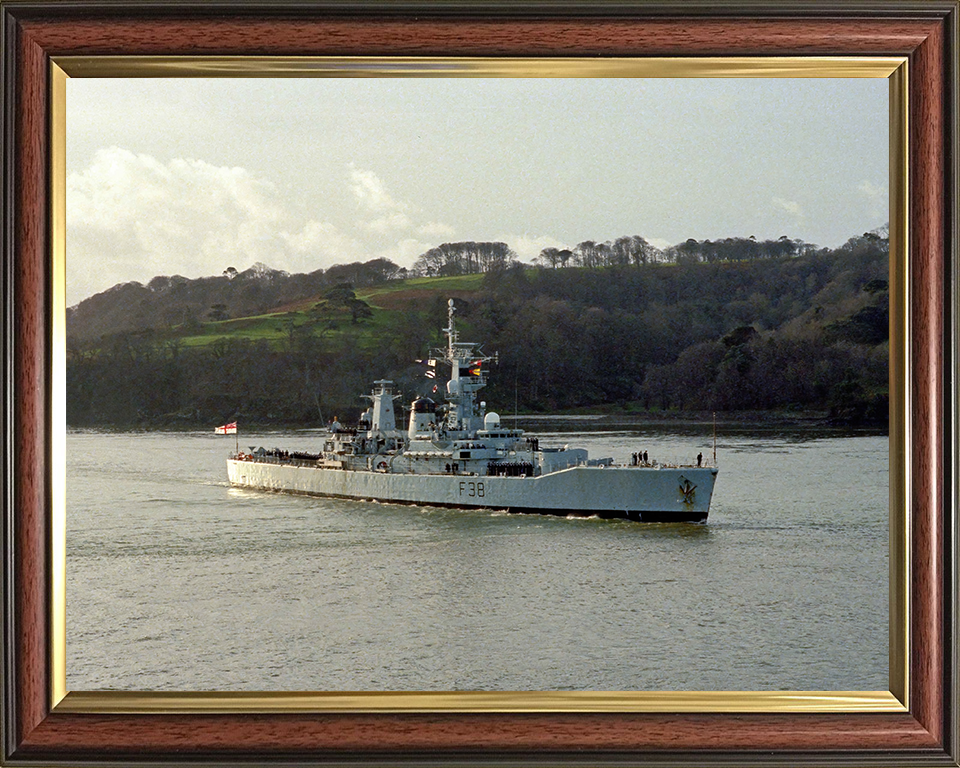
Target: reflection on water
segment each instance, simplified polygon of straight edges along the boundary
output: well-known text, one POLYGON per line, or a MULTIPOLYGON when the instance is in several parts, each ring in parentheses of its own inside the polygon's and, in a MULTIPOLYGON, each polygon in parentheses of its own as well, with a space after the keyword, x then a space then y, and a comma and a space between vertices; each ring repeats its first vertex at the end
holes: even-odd
MULTIPOLYGON (((629 521, 518 515, 312 498, 231 488, 226 484, 224 460, 235 440, 204 433, 71 433, 68 437, 68 684, 71 689, 278 690, 766 690, 787 689, 882 690, 887 688, 887 441, 885 436, 832 430, 736 430, 723 426, 718 437, 719 479, 707 525, 636 524, 629 521)), ((530 419, 523 426, 549 444, 570 443, 622 462, 643 448, 662 461, 712 456, 712 425, 627 425, 586 417, 566 420, 530 419)), ((240 437, 253 443, 310 451, 322 437, 313 430, 286 436, 275 431, 240 437)))

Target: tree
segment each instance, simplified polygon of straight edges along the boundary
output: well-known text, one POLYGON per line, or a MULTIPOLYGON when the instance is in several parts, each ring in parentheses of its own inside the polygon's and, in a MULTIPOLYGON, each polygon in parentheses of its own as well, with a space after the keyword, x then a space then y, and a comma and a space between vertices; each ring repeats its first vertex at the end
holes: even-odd
POLYGON ((350 301, 348 306, 351 316, 352 321, 355 325, 362 319, 368 319, 373 317, 373 312, 371 307, 365 302, 357 298, 350 301))
POLYGON ((364 265, 365 276, 374 284, 391 281, 397 279, 402 270, 393 262, 385 258, 378 258, 367 262, 364 265))
POLYGON ((539 255, 535 259, 536 262, 555 269, 560 261, 560 250, 554 247, 549 247, 543 249, 539 255))
POLYGON ((396 264, 386 258, 378 258, 363 263, 359 262, 335 265, 329 268, 326 273, 326 283, 348 283, 358 286, 365 286, 381 284, 397 278, 401 271, 396 264))
POLYGON ((728 348, 738 347, 748 343, 754 339, 757 335, 756 329, 751 326, 738 326, 728 333, 721 339, 724 345, 728 348))
POLYGON ((298 324, 299 315, 295 312, 288 312, 283 315, 279 329, 286 334, 287 338, 288 349, 294 350, 296 337, 300 328, 298 324))
POLYGON ((615 265, 622 266, 627 265, 631 263, 631 254, 632 238, 628 237, 619 237, 610 245, 611 257, 611 263, 615 265))
POLYGON ((598 245, 595 241, 587 240, 576 245, 573 250, 575 262, 578 266, 587 267, 594 267, 599 266, 598 261, 598 245))
POLYGON ((329 318, 331 314, 349 314, 353 324, 357 324, 360 320, 369 318, 373 316, 372 308, 365 302, 357 297, 352 285, 348 283, 343 283, 333 287, 323 294, 323 301, 317 303, 311 310, 311 315, 319 320, 325 316, 329 318))

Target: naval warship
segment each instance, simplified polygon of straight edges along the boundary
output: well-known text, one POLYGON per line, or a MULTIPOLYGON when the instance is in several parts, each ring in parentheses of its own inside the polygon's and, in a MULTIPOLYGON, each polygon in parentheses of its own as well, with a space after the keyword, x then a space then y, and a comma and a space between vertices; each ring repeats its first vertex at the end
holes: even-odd
POLYGON ((317 453, 256 449, 231 455, 227 461, 229 483, 242 487, 320 496, 403 504, 603 518, 623 518, 643 522, 706 522, 718 469, 714 466, 670 465, 645 460, 644 454, 634 454, 629 464, 615 463, 612 458, 591 459, 586 448, 549 447, 520 429, 505 426, 496 412, 486 410, 486 403, 477 401, 477 392, 487 384, 488 363, 496 360, 475 343, 461 342, 456 328, 454 300, 448 300, 447 345, 427 360, 444 403, 422 395, 411 402, 405 429, 398 427, 394 403, 400 398, 390 380, 375 381, 368 407, 355 427, 346 427, 335 420, 317 453), (442 389, 438 370, 443 362, 451 371, 442 389))

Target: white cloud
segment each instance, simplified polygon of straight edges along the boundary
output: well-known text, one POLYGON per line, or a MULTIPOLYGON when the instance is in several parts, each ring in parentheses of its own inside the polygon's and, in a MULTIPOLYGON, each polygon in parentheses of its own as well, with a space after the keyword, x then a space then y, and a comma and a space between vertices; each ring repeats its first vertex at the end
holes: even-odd
POLYGON ((665 250, 676 244, 672 242, 661 238, 645 238, 648 243, 661 250, 665 250))
POLYGON ((789 214, 793 217, 795 223, 799 224, 804 221, 805 215, 802 206, 798 202, 785 199, 781 197, 773 197, 772 202, 775 207, 789 214))
POLYGON ((358 169, 354 167, 350 170, 351 184, 351 189, 360 204, 371 212, 378 213, 402 213, 408 210, 410 206, 394 199, 387 190, 385 183, 372 171, 358 169))
POLYGON ((326 267, 339 263, 361 260, 365 257, 365 251, 362 245, 354 238, 342 232, 333 224, 312 220, 307 222, 300 231, 293 233, 282 232, 280 236, 294 253, 314 256, 318 261, 318 267, 326 267))
POLYGON ((425 241, 415 238, 404 238, 393 245, 377 253, 377 258, 387 258, 399 266, 410 268, 419 256, 431 248, 435 247, 438 243, 425 241))
POLYGON ((406 214, 395 212, 363 223, 364 227, 372 232, 383 235, 395 232, 410 231, 414 226, 412 221, 406 214))
POLYGON ((497 240, 506 242, 522 261, 531 261, 537 257, 543 249, 550 247, 561 249, 568 248, 568 245, 548 235, 531 236, 527 234, 522 235, 504 235, 497 238, 497 240))
POLYGON ((451 238, 456 234, 456 230, 452 227, 443 223, 437 222, 431 222, 426 224, 420 225, 417 229, 417 234, 426 237, 440 239, 446 239, 451 238))
POLYGON ((68 303, 72 303, 117 283, 135 280, 144 282, 156 275, 181 274, 188 277, 217 274, 230 265, 241 267, 258 261, 289 271, 309 271, 338 262, 363 257, 361 245, 329 223, 304 221, 284 204, 275 185, 240 167, 220 167, 200 160, 179 158, 163 162, 152 156, 114 147, 99 150, 88 167, 67 177, 68 303))
POLYGON ((423 222, 418 221, 420 209, 413 204, 396 199, 388 189, 386 184, 373 171, 350 167, 350 187, 361 209, 375 216, 359 222, 359 226, 365 231, 386 240, 395 239, 407 234, 401 241, 409 245, 388 246, 386 251, 381 252, 380 257, 396 260, 385 253, 406 253, 410 243, 420 243, 423 247, 418 254, 436 245, 438 241, 451 238, 455 233, 454 228, 438 221, 423 222), (409 236, 427 238, 436 242, 426 243, 409 236))

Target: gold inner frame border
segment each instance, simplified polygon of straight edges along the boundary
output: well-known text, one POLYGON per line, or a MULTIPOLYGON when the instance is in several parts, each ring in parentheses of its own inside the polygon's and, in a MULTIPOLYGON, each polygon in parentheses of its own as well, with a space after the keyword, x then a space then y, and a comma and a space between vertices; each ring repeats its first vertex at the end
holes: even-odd
POLYGON ((51 304, 51 401, 50 620, 50 707, 57 713, 137 714, 146 713, 434 713, 518 712, 720 713, 875 713, 908 712, 910 494, 909 332, 908 65, 907 57, 767 57, 611 58, 302 57, 61 56, 51 59, 49 205, 51 304), (608 691, 558 692, 177 692, 67 691, 66 672, 66 81, 73 77, 126 78, 315 77, 788 78, 886 78, 889 82, 890 318, 889 549, 889 691, 742 691, 638 692, 608 691))

